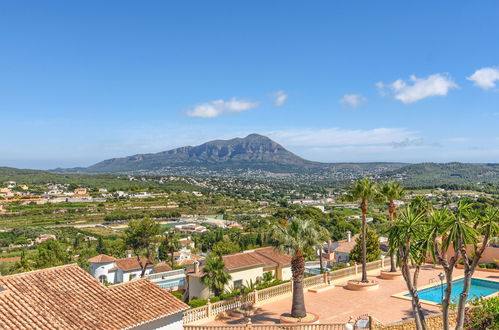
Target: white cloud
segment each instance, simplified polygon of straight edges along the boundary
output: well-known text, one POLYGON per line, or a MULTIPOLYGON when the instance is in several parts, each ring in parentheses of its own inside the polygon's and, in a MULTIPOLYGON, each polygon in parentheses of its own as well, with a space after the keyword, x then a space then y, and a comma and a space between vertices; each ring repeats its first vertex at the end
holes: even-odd
POLYGON ((485 90, 496 87, 496 83, 499 79, 499 67, 487 67, 475 71, 470 77, 467 77, 468 80, 473 81, 475 86, 479 87, 485 90))
POLYGON ((345 94, 339 101, 339 103, 347 106, 350 108, 354 109, 360 106, 361 104, 366 102, 367 100, 368 99, 359 94, 345 94))
POLYGON ((355 130, 335 128, 317 129, 300 129, 284 130, 267 132, 266 135, 280 143, 287 146, 310 147, 328 147, 351 146, 384 146, 393 149, 412 145, 412 144, 407 141, 414 142, 413 145, 418 144, 423 140, 414 132, 403 128, 378 128, 366 130, 355 130))
POLYGON ((381 82, 376 83, 376 86, 382 95, 386 94, 387 90, 393 94, 394 98, 406 104, 413 103, 425 98, 435 96, 445 96, 450 89, 459 87, 447 74, 433 74, 425 78, 418 78, 414 75, 410 76, 409 81, 399 79, 390 84, 385 84, 381 82))
POLYGON ((227 114, 241 112, 249 110, 255 108, 259 105, 259 102, 254 102, 244 99, 238 99, 234 97, 227 101, 221 99, 208 102, 197 105, 191 109, 186 112, 187 116, 193 117, 212 118, 227 114))
POLYGON ((274 102, 274 105, 278 107, 282 106, 287 100, 288 96, 289 95, 282 90, 280 90, 272 94, 272 98, 274 102))

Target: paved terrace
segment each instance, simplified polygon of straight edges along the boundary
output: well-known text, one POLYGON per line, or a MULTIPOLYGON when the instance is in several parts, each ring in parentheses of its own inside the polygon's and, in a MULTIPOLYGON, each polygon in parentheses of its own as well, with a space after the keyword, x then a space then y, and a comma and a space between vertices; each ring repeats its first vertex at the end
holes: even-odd
MULTIPOLYGON (((379 269, 368 273, 370 279, 376 279, 379 283, 379 289, 372 291, 352 291, 345 288, 348 279, 360 279, 359 275, 341 279, 333 282, 336 287, 319 293, 304 292, 307 311, 313 312, 319 315, 319 323, 347 322, 350 316, 356 318, 363 314, 369 314, 384 323, 389 323, 412 317, 411 301, 393 297, 391 295, 407 291, 405 280, 401 277, 395 280, 378 279, 379 269)), ((272 324, 279 323, 279 315, 283 313, 289 313, 291 308, 291 296, 288 295, 279 300, 267 303, 259 304, 255 307, 254 314, 251 318, 253 324, 272 324)), ((428 285, 432 279, 439 284, 438 275, 443 270, 430 265, 422 268, 419 278, 419 288, 428 285)), ((229 318, 222 320, 210 321, 202 324, 207 325, 244 324, 244 316, 232 311, 229 318)), ((499 273, 475 272, 474 278, 490 279, 495 281, 499 280, 499 273)), ((434 306, 427 304, 422 304, 428 313, 439 312, 439 306, 434 306)), ((454 269, 454 278, 463 275, 463 269, 454 269)))

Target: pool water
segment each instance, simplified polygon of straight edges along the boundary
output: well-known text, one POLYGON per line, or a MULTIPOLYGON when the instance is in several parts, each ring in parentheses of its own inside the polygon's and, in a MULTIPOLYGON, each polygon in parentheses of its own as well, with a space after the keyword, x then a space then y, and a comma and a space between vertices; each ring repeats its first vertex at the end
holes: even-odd
POLYGON ((154 282, 157 285, 164 289, 169 289, 175 287, 180 287, 185 286, 185 278, 179 278, 177 279, 165 280, 154 282))
MULTIPOLYGON (((471 279, 471 285, 468 297, 468 300, 479 297, 486 296, 493 294, 499 291, 499 283, 485 280, 477 279, 471 279)), ((419 291, 419 299, 425 300, 437 303, 441 303, 442 299, 442 291, 443 289, 445 295, 446 284, 444 284, 442 289, 442 286, 443 285, 439 285, 419 291)), ((456 302, 459 298, 459 296, 462 291, 464 284, 464 279, 461 279, 453 281, 452 290, 451 301, 456 302)), ((406 294, 405 296, 410 297, 410 294, 406 294)))
MULTIPOLYGON (((316 275, 321 274, 321 272, 320 267, 316 267, 318 268, 307 268, 306 267, 305 272, 311 275, 316 275)), ((328 268, 324 268, 324 272, 330 271, 329 270, 328 268)))

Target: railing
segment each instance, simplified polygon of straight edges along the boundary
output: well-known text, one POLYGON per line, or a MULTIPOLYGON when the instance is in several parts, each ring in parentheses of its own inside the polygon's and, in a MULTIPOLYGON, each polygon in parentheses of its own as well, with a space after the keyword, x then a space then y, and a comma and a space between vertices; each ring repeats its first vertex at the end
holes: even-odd
POLYGON ((176 270, 168 271, 163 272, 150 274, 144 277, 150 280, 167 279, 170 277, 181 275, 185 275, 185 273, 184 269, 180 269, 176 270))
POLYGON ((321 274, 317 275, 308 277, 303 280, 304 288, 305 288, 321 284, 325 284, 328 282, 326 281, 325 281, 327 274, 321 274))
MULTIPOLYGON (((188 329, 185 324, 216 316, 223 312, 229 311, 260 302, 269 300, 292 292, 292 282, 288 282, 276 286, 252 292, 246 295, 227 300, 211 303, 201 307, 188 310, 184 313, 184 328, 188 329)), ((308 277, 304 279, 304 288, 308 288, 314 286, 328 284, 331 280, 336 280, 361 273, 361 265, 354 266, 326 273, 308 277)), ((367 270, 381 269, 389 265, 389 257, 383 260, 379 260, 372 262, 366 264, 367 270)), ((279 325, 279 328, 261 328, 262 329, 287 329, 292 326, 279 325)), ((319 328, 315 327, 305 329, 318 330, 335 329, 337 328, 319 328)), ((218 329, 216 327, 210 328, 211 327, 196 328, 190 330, 218 329)), ((252 325, 252 329, 259 330, 261 325, 252 325)), ((296 329, 304 329, 306 328, 293 328, 296 329)))
POLYGON ((250 330, 248 329, 255 330, 344 330, 344 323, 329 323, 327 324, 285 324, 257 324, 235 325, 204 326, 202 325, 184 325, 184 330, 250 330))
MULTIPOLYGON (((189 323, 201 320, 207 318, 211 316, 208 309, 209 305, 204 306, 188 310, 185 312, 183 317, 184 323, 189 323)), ((185 330, 185 325, 184 328, 185 330)))
POLYGON ((376 260, 378 261, 371 262, 366 264, 366 270, 368 271, 376 269, 381 268, 382 261, 380 260, 376 260))
POLYGON ((287 293, 292 291, 292 282, 288 282, 286 283, 264 289, 256 291, 257 299, 257 301, 264 301, 287 293))

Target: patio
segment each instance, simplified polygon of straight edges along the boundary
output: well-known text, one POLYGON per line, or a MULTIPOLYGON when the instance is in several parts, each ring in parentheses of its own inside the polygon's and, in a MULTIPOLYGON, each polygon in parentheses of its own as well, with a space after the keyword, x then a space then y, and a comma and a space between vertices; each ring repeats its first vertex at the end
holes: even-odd
MULTIPOLYGON (((315 293, 305 291, 306 310, 318 314, 320 323, 348 322, 350 316, 355 318, 366 313, 384 323, 389 323, 412 317, 411 300, 405 300, 391 296, 407 290, 405 282, 402 277, 392 280, 379 279, 379 270, 369 272, 369 279, 376 279, 379 283, 379 289, 374 291, 352 291, 345 288, 347 281, 355 277, 343 278, 334 283, 335 287, 326 291, 315 293)), ((291 306, 291 296, 287 295, 276 301, 257 304, 253 309, 251 320, 253 324, 272 324, 279 323, 279 316, 283 313, 289 313, 291 306)), ((422 268, 419 278, 419 288, 427 285, 432 281, 438 281, 438 275, 442 270, 431 265, 422 268)), ((206 325, 245 324, 245 316, 241 313, 233 311, 228 313, 228 317, 221 320, 209 321, 201 324, 206 325)), ((476 272, 474 277, 478 278, 495 280, 499 278, 498 274, 483 272, 476 272)), ((427 304, 422 304, 423 308, 430 314, 439 312, 439 306, 434 306, 427 304)), ((463 269, 454 269, 454 278, 463 275, 463 269)))

